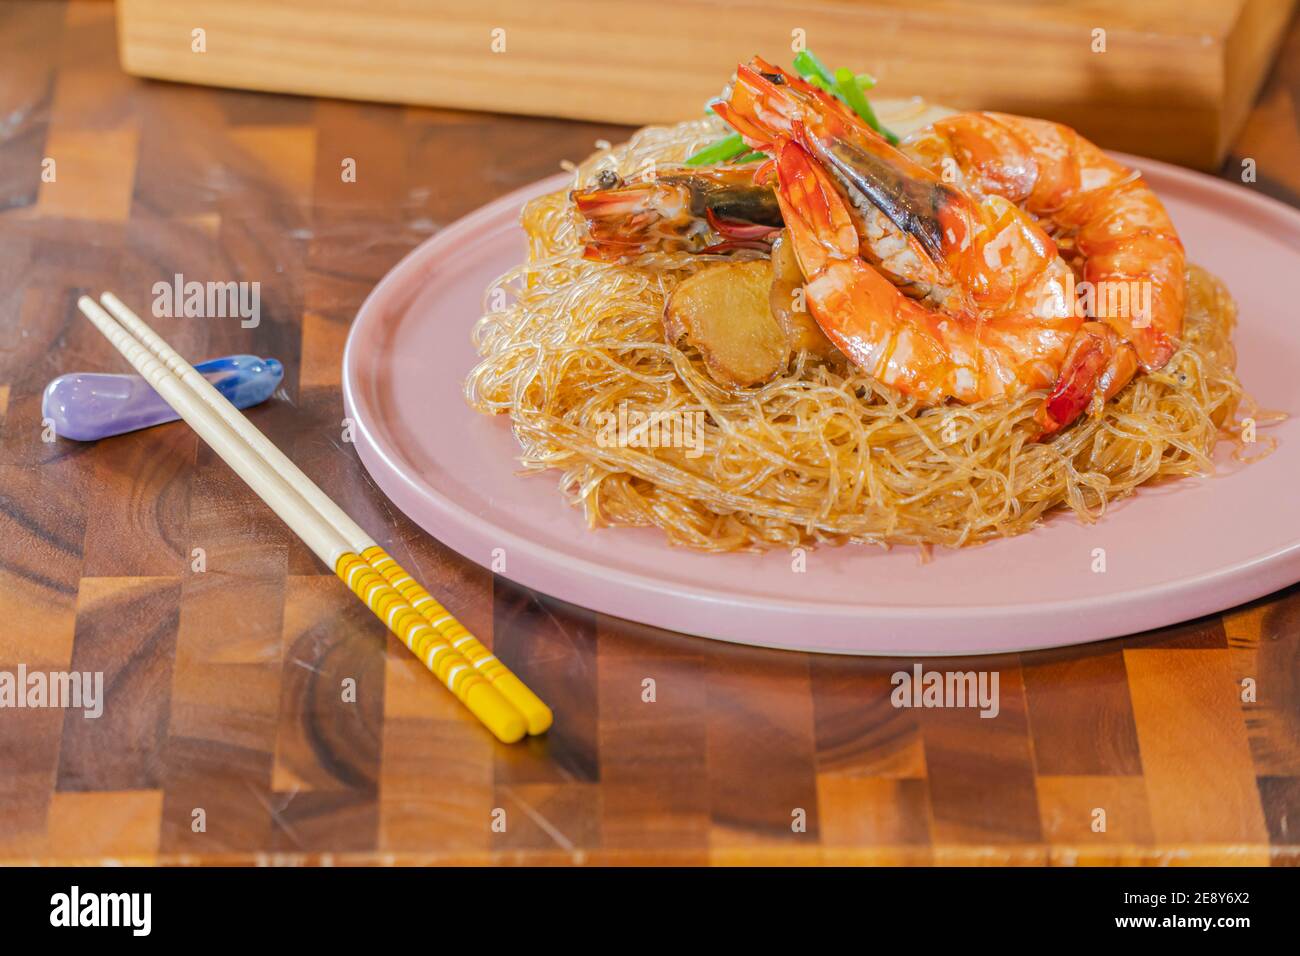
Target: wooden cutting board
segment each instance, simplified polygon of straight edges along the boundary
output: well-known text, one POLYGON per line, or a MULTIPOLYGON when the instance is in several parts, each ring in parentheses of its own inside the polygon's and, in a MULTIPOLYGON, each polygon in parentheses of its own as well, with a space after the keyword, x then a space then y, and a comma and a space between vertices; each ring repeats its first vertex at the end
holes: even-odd
POLYGON ((831 65, 870 71, 879 78, 881 96, 918 95, 959 108, 986 108, 1044 116, 1070 124, 1106 146, 1203 168, 1219 166, 1266 73, 1297 0, 916 0, 655 0, 544 0, 170 0, 118 0, 120 57, 124 70, 135 75, 220 86, 640 124, 697 116, 705 100, 718 93, 737 63, 755 53, 788 65, 794 45, 803 41, 831 65))

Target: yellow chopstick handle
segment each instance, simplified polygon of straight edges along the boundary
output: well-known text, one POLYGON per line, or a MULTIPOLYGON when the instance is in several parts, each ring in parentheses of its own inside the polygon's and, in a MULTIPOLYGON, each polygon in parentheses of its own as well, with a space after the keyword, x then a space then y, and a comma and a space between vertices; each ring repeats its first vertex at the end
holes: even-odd
POLYGON ((337 575, 361 599, 497 738, 506 743, 516 742, 526 734, 526 720, 444 637, 364 560, 350 551, 339 557, 335 569, 337 575))
POLYGON ((362 551, 362 557, 377 571, 457 650, 525 717, 529 735, 544 733, 553 723, 553 714, 549 707, 480 642, 387 553, 376 545, 362 551))

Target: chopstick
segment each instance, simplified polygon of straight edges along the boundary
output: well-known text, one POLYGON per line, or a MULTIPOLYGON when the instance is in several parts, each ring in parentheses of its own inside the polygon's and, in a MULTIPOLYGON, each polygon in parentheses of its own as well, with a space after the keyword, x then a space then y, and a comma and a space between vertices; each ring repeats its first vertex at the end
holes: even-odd
POLYGON ((232 404, 115 295, 105 291, 100 300, 106 309, 178 378, 208 404, 234 432, 242 438, 346 540, 351 549, 383 577, 524 716, 530 734, 540 734, 550 727, 553 718, 550 709, 387 553, 232 404))
POLYGON ((205 380, 117 298, 107 294, 103 298, 122 324, 87 296, 81 296, 77 306, 161 396, 275 512, 453 692, 501 740, 512 743, 531 730, 541 733, 551 722, 551 711, 438 604, 421 588, 336 505, 205 380), (475 657, 472 664, 460 647, 475 657), (527 715, 508 696, 528 709, 527 715), (137 342, 128 327, 144 340, 137 342))

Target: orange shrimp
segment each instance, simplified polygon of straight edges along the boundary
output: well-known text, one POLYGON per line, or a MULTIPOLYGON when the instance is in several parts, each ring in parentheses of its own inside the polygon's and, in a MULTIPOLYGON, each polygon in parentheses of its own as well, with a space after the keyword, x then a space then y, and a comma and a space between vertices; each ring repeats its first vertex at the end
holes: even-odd
POLYGON ((569 196, 584 219, 586 259, 623 262, 651 250, 711 252, 742 248, 770 251, 772 237, 782 226, 779 209, 771 190, 753 185, 753 167, 734 166, 705 167, 669 166, 660 167, 651 179, 626 183, 611 171, 602 171, 593 187, 575 190, 569 196))
MULTIPOLYGON (((1066 126, 987 113, 945 118, 895 150, 837 99, 757 57, 739 69, 731 92, 714 110, 757 149, 785 151, 784 142, 796 142, 815 163, 823 186, 804 225, 824 229, 835 217, 828 209, 842 209, 857 228, 861 258, 898 279, 899 255, 886 260, 863 230, 863 204, 875 206, 904 235, 920 264, 909 280, 933 309, 974 333, 973 347, 953 337, 948 354, 921 351, 934 366, 905 375, 899 359, 880 367, 894 379, 882 379, 931 404, 951 397, 963 401, 1045 387, 1052 389, 1036 416, 1045 435, 1055 432, 1117 392, 1140 369, 1161 368, 1177 347, 1184 305, 1182 245, 1158 200, 1137 177, 1066 126), (1152 308, 1141 323, 1131 314, 1105 314, 1100 322, 1084 322, 1076 307, 1074 273, 1061 257, 1054 239, 1059 237, 1083 278, 1095 286, 1146 282, 1152 308)), ((902 321, 937 328, 909 305, 846 293, 833 301, 842 312, 831 315, 828 298, 812 312, 834 342, 861 335, 857 348, 840 346, 880 364, 881 335, 902 321), (884 309, 872 317, 852 314, 857 307, 884 309)), ((834 267, 841 280, 886 292, 859 267, 834 267)), ((783 186, 778 193, 787 225, 795 202, 783 186)), ((803 166, 797 158, 787 161, 790 176, 803 166)), ((833 243, 842 255, 849 248, 841 235, 833 243)), ((795 242, 796 250, 812 251, 816 244, 795 242)))
MULTIPOLYGON (((823 331, 847 356, 876 379, 932 405, 952 397, 964 403, 1049 386, 1055 380, 1081 322, 1070 313, 1041 318, 1024 308, 1019 296, 1012 296, 1012 306, 1002 315, 966 311, 950 314, 908 297, 859 255, 859 238, 838 186, 801 145, 786 140, 777 151, 778 200, 806 283, 806 304, 823 331)), ((1012 205, 1003 201, 1003 213, 974 241, 996 256, 992 247, 1034 240, 1012 205)), ((1054 254, 1039 256, 1039 280, 1063 286, 1068 268, 1054 254)), ((1040 282, 1030 283, 1037 293, 1040 282)))
POLYGON ((1159 199, 1137 174, 1111 158, 1071 128, 1044 120, 994 113, 966 113, 947 117, 909 138, 902 148, 937 175, 947 172, 958 187, 973 195, 1001 195, 1035 216, 1065 251, 1083 280, 1093 286, 1100 322, 1090 322, 1082 329, 1054 391, 1039 414, 1040 421, 1049 432, 1069 422, 1094 401, 1104 401, 1125 385, 1139 369, 1149 372, 1164 367, 1179 345, 1185 308, 1185 253, 1178 234, 1159 199), (1138 308, 1131 304, 1130 290, 1145 304, 1138 308))
POLYGON ((1028 215, 1001 195, 969 196, 900 153, 820 90, 758 59, 753 67, 740 66, 730 97, 713 108, 754 147, 775 153, 779 205, 805 278, 809 309, 827 336, 866 372, 929 405, 951 399, 966 402, 1048 388, 1056 382, 1083 322, 1065 302, 1073 276, 1050 237, 1028 215), (941 293, 912 299, 880 272, 872 238, 861 232, 861 206, 866 200, 886 214, 915 251, 925 282, 937 283, 941 293))

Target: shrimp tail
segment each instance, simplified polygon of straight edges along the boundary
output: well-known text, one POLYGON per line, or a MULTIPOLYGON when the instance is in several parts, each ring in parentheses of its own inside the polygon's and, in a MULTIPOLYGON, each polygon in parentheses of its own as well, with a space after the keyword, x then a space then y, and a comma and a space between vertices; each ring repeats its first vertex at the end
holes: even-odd
POLYGON ((785 222, 789 228, 795 252, 806 276, 821 272, 829 258, 856 258, 860 239, 844 202, 824 174, 820 175, 808 153, 797 144, 786 140, 776 151, 776 168, 781 188, 777 195, 785 222))
POLYGON ((1107 325, 1097 322, 1088 322, 1081 326, 1071 343, 1055 386, 1036 413, 1035 420, 1042 429, 1041 438, 1049 437, 1072 422, 1096 401, 1100 404, 1110 399, 1133 378, 1140 366, 1137 354, 1131 345, 1107 325))

